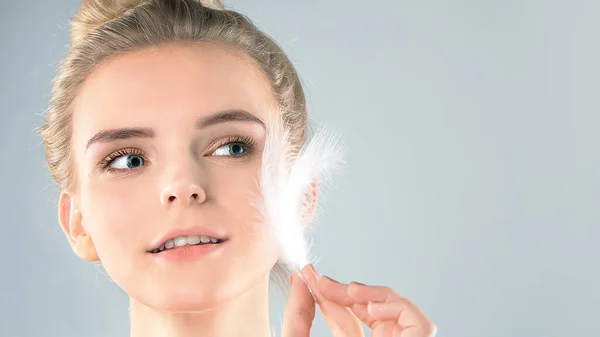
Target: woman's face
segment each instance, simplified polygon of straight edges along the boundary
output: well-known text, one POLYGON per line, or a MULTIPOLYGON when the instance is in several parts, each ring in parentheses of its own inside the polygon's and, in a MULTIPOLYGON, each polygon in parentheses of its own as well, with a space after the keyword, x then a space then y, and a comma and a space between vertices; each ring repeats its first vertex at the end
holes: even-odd
POLYGON ((72 232, 85 231, 88 239, 81 244, 91 246, 108 274, 136 301, 168 311, 200 310, 237 296, 265 279, 277 259, 277 250, 274 241, 264 226, 257 224, 258 215, 249 198, 259 192, 258 178, 268 113, 277 107, 265 78, 246 56, 233 53, 217 46, 198 45, 194 46, 169 46, 125 54, 104 62, 90 74, 74 102, 72 141, 78 188, 71 196, 79 215, 71 217, 68 225, 72 232), (156 253, 148 251, 160 249, 173 230, 181 230, 175 243, 188 233, 187 244, 195 244, 197 237, 188 235, 212 233, 225 241, 202 252, 185 246, 156 253))

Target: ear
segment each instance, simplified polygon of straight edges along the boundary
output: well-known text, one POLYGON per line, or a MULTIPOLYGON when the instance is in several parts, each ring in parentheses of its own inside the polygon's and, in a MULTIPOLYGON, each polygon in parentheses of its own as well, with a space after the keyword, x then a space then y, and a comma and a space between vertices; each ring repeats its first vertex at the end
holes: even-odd
POLYGON ((317 205, 318 182, 315 178, 310 186, 306 194, 306 200, 304 204, 305 206, 303 221, 303 224, 306 229, 313 220, 317 205))
POLYGON ((67 238, 74 252, 81 258, 87 261, 93 262, 99 260, 94 244, 92 239, 83 226, 83 217, 77 205, 73 196, 68 192, 63 190, 60 195, 58 209, 59 223, 67 238))

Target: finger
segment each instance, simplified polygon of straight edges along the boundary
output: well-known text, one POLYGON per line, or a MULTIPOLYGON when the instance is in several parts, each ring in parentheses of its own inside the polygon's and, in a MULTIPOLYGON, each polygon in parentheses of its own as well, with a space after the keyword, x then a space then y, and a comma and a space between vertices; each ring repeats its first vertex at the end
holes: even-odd
POLYGON ((355 302, 349 295, 348 291, 349 285, 341 283, 333 279, 326 276, 323 276, 319 281, 319 290, 323 295, 327 299, 336 303, 343 306, 350 307, 355 302))
MULTIPOLYGON (((419 308, 407 299, 401 296, 392 289, 385 286, 369 286, 356 282, 352 282, 349 284, 340 283, 326 276, 319 280, 319 289, 322 293, 324 298, 341 305, 350 307, 354 315, 358 318, 373 330, 383 323, 390 321, 396 326, 394 329, 407 329, 402 336, 427 337, 435 335, 436 331, 435 325, 427 318, 419 308)), ((379 326, 379 330, 385 330, 386 337, 391 336, 389 333, 390 327, 386 326, 385 328, 379 326)))
POLYGON ((309 265, 302 269, 302 273, 312 292, 327 324, 335 337, 363 337, 364 335, 362 327, 358 318, 354 315, 350 309, 329 300, 328 300, 320 290, 318 285, 321 277, 317 274, 312 265, 309 265))
POLYGON ((435 336, 437 330, 433 322, 426 317, 419 308, 406 299, 397 301, 378 303, 370 302, 367 306, 368 315, 377 322, 391 322, 395 323, 394 330, 392 336, 413 337, 428 337, 435 336))
POLYGON ((372 329, 375 322, 375 321, 368 312, 367 307, 367 306, 368 305, 355 303, 350 308, 353 314, 365 324, 370 328, 372 329))
POLYGON ((289 300, 284 312, 282 334, 283 337, 310 337, 310 331, 315 315, 315 301, 306 284, 296 275, 292 273, 291 280, 291 291, 289 300))
POLYGON ((370 302, 384 302, 403 299, 403 297, 390 288, 385 286, 370 286, 355 282, 351 282, 348 286, 348 294, 352 300, 358 303, 367 304, 370 302))
MULTIPOLYGON (((353 282, 350 285, 341 283, 327 276, 323 276, 319 282, 319 290, 323 295, 323 297, 336 303, 350 308, 354 315, 358 318, 370 328, 373 329, 376 321, 383 321, 375 315, 375 317, 369 313, 367 305, 370 301, 357 301, 349 295, 350 289, 353 288, 357 289, 366 288, 370 288, 370 286, 363 285, 359 283, 353 282)), ((383 296, 382 293, 389 291, 389 288, 381 287, 373 287, 376 289, 372 292, 367 292, 367 295, 374 295, 375 298, 384 299, 392 296, 383 296)), ((364 295, 359 293, 359 297, 364 295)), ((395 321, 397 319, 391 318, 395 321)))
POLYGON ((379 324, 372 329, 372 332, 371 337, 396 337, 396 335, 393 335, 394 331, 395 322, 381 322, 383 323, 379 324))
POLYGON ((402 303, 398 301, 392 302, 369 302, 367 306, 367 311, 371 318, 375 320, 382 321, 399 321, 402 314, 406 308, 406 303, 402 303))
POLYGON ((373 315, 369 312, 367 304, 371 303, 366 296, 371 296, 375 299, 381 300, 385 300, 390 298, 399 297, 399 295, 395 296, 388 293, 395 293, 387 287, 369 286, 363 285, 359 283, 353 282, 350 285, 341 283, 324 275, 319 282, 319 289, 325 298, 344 306, 348 306, 357 317, 370 328, 373 329, 376 321, 392 320, 397 321, 399 309, 393 307, 387 308, 383 313, 375 312, 379 315, 373 315), (353 291, 355 296, 348 295, 353 291))
POLYGON ((417 327, 411 326, 407 327, 403 327, 400 325, 395 325, 393 328, 392 334, 385 336, 398 337, 434 337, 437 333, 436 327, 432 324, 428 326, 421 326, 417 327))
POLYGON ((413 325, 420 326, 427 326, 430 322, 429 320, 418 307, 406 299, 405 299, 388 302, 379 303, 371 302, 367 305, 367 311, 372 318, 377 321, 385 321, 392 320, 403 326, 413 325))

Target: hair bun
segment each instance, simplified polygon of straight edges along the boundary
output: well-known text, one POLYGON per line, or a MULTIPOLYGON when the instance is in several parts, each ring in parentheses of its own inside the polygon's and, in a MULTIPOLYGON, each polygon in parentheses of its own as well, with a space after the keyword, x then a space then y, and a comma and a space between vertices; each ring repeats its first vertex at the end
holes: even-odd
POLYGON ((221 0, 200 0, 201 4, 205 7, 211 8, 213 9, 224 10, 224 7, 221 0))
POLYGON ((77 13, 70 21, 70 37, 72 45, 78 44, 88 36, 89 32, 97 28, 103 24, 109 21, 119 17, 126 11, 144 3, 144 0, 82 0, 77 13))
MULTIPOLYGON (((70 36, 71 44, 75 45, 81 42, 88 36, 89 32, 99 27, 103 24, 109 21, 117 18, 123 15, 126 11, 137 7, 149 2, 172 1, 187 1, 185 0, 95 0, 82 0, 77 13, 70 21, 70 36)), ((205 7, 213 9, 223 10, 224 8, 221 0, 195 0, 191 1, 200 3, 205 7)))

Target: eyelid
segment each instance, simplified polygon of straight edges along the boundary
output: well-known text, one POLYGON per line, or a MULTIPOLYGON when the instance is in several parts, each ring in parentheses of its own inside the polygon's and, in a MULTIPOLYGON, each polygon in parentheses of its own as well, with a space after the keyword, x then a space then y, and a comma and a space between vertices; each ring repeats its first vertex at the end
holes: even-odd
POLYGON ((212 149, 209 156, 214 156, 215 151, 223 146, 238 143, 243 144, 247 151, 243 154, 238 156, 217 156, 220 157, 230 157, 239 158, 244 157, 251 154, 256 148, 257 144, 253 137, 249 136, 229 136, 214 142, 208 147, 212 149), (217 143, 219 145, 213 145, 217 143))
MULTIPOLYGON (((137 148, 129 147, 127 148, 122 148, 112 152, 108 155, 103 158, 98 165, 98 168, 102 171, 106 171, 110 172, 113 171, 124 171, 125 169, 110 168, 110 165, 118 158, 129 155, 135 155, 143 157, 146 164, 147 160, 144 151, 137 148)), ((126 169, 126 171, 130 171, 134 169, 126 169)))

